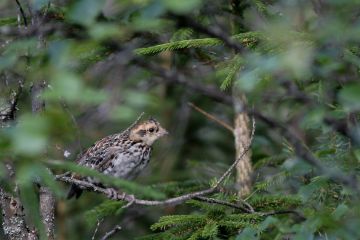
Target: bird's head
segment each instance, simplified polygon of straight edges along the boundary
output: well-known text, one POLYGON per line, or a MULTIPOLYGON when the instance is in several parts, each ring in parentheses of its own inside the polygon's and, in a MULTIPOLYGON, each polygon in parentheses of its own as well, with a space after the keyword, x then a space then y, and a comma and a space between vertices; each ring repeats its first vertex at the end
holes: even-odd
POLYGON ((168 134, 168 132, 162 127, 158 121, 152 118, 148 120, 137 124, 130 130, 130 133, 129 138, 134 141, 141 141, 145 143, 146 145, 150 146, 158 139, 163 136, 168 134))

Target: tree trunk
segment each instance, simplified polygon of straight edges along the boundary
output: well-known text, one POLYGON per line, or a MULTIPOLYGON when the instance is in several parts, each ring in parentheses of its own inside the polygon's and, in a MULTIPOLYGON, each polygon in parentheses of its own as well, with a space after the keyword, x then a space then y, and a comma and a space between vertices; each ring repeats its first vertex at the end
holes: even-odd
MULTIPOLYGON (((233 94, 234 110, 235 114, 234 125, 234 131, 236 154, 237 159, 243 152, 245 148, 250 144, 250 133, 251 133, 248 114, 244 110, 244 103, 246 103, 246 99, 244 95, 240 95, 236 93, 235 86, 234 88, 233 94)), ((237 176, 236 178, 236 182, 238 190, 238 194, 241 198, 247 195, 251 192, 252 182, 252 176, 253 172, 251 160, 251 151, 248 151, 247 153, 241 160, 236 167, 237 176)))
MULTIPOLYGON (((47 237, 49 240, 53 240, 54 238, 55 218, 54 214, 55 210, 55 199, 51 190, 44 186, 40 186, 39 193, 40 208, 40 212, 44 226, 46 231, 47 237)), ((45 107, 45 102, 41 98, 41 94, 46 85, 45 81, 39 81, 32 86, 31 91, 31 97, 32 109, 33 113, 39 113, 43 111, 45 107)))

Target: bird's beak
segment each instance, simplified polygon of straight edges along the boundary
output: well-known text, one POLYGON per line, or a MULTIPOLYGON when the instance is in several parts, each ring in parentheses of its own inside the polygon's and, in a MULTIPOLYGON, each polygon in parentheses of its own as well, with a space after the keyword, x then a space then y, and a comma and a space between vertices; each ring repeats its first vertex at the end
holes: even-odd
POLYGON ((168 131, 163 128, 161 128, 160 133, 161 136, 165 136, 169 134, 168 131))

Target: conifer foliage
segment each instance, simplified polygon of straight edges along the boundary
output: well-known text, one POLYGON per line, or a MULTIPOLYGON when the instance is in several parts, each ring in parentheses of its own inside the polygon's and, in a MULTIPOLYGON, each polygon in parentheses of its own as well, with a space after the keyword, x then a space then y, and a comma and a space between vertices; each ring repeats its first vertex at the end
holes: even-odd
POLYGON ((0 3, 0 206, 3 212, 0 239, 168 239, 172 240, 249 239, 360 239, 360 124, 360 33, 360 12, 358 1, 240 0, 216 1, 194 0, 169 1, 165 0, 107 0, 73 0, 13 1, 7 0, 0 3), (108 176, 74 163, 75 157, 99 138, 125 130, 142 113, 155 117, 171 134, 155 145, 151 163, 138 179, 129 181, 108 176), (245 196, 238 196, 240 184, 232 172, 223 175, 235 161, 233 128, 231 123, 234 116, 234 98, 239 95, 245 96, 241 108, 257 126, 251 143, 252 185, 250 193, 245 196), (82 185, 87 190, 79 200, 64 200, 69 183, 82 185), (69 172, 99 179, 101 186, 72 181, 69 172), (50 225, 43 206, 56 213, 54 224, 50 225), (45 202, 43 188, 49 189, 55 203, 45 202), (120 191, 116 199, 112 199, 106 193, 111 186, 120 191))

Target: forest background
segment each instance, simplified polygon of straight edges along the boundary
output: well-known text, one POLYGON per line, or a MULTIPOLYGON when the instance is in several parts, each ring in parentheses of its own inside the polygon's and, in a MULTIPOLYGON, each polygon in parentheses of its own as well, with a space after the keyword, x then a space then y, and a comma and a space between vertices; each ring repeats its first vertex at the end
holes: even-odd
POLYGON ((0 7, 0 204, 2 210, 0 239, 298 239, 360 239, 359 175, 360 165, 360 83, 359 79, 360 53, 360 6, 358 0, 310 0, 226 0, 212 1, 190 0, 173 1, 161 0, 1 0, 0 7), (143 120, 153 115, 171 134, 156 143, 150 166, 133 182, 117 180, 77 166, 74 162, 77 155, 102 137, 122 131, 134 123, 140 115, 143 120), (115 201, 107 198, 104 190, 91 185, 79 200, 65 200, 66 192, 72 180, 61 174, 68 171, 95 176, 127 193, 115 201))

